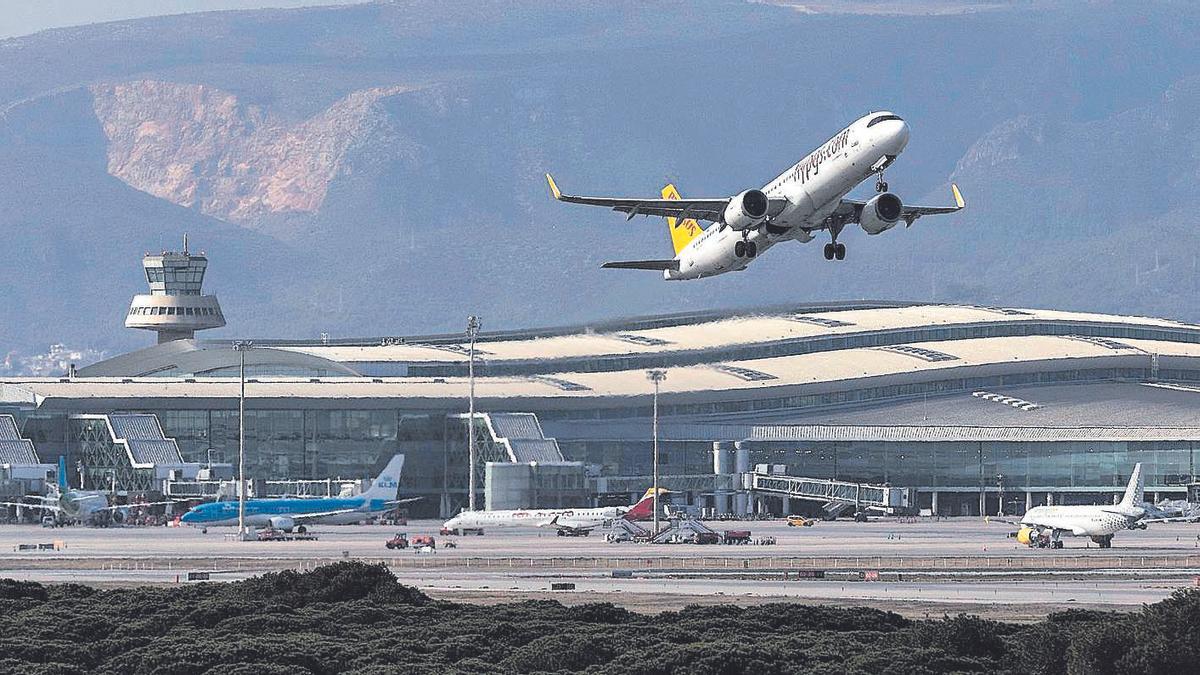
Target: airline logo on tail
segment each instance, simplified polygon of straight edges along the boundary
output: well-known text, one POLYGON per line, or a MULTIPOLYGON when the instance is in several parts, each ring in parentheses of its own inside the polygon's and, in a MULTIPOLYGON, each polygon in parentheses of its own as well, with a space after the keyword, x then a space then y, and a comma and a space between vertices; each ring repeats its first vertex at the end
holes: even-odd
MULTIPOLYGON (((644 520, 653 518, 654 510, 654 488, 652 487, 645 492, 643 497, 626 512, 622 517, 626 520, 631 521, 644 520)), ((671 491, 664 488, 658 488, 660 499, 671 491)))
MULTIPOLYGON (((690 243, 704 232, 695 218, 680 219, 670 216, 666 218, 676 256, 690 243)), ((674 184, 668 184, 661 190, 662 199, 675 200, 680 200, 681 196, 674 184)))

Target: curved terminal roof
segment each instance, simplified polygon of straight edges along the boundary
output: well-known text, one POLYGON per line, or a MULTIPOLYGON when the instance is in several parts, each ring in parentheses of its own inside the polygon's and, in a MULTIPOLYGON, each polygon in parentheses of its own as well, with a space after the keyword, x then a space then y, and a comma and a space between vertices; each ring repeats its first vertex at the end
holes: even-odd
MULTIPOLYGON (((712 424, 733 417, 767 415, 992 388, 1082 382, 1200 381, 1200 326, 1161 319, 1070 312, 943 305, 865 306, 860 303, 846 307, 801 307, 694 316, 650 317, 606 324, 604 333, 582 327, 487 336, 477 343, 485 364, 477 369, 476 390, 480 410, 524 410, 538 413, 543 420, 633 418, 648 414, 651 392, 645 368, 666 368, 664 415, 704 417, 712 424)), ((463 342, 435 336, 403 344, 286 344, 276 340, 247 352, 250 381, 246 392, 259 408, 348 407, 433 411, 460 410, 468 393, 463 342), (401 366, 389 375, 371 369, 384 362, 401 366)), ((131 409, 131 399, 170 399, 162 407, 190 408, 237 405, 237 355, 227 343, 181 341, 140 350, 81 370, 77 378, 16 378, 0 381, 0 403, 66 409, 131 409)))

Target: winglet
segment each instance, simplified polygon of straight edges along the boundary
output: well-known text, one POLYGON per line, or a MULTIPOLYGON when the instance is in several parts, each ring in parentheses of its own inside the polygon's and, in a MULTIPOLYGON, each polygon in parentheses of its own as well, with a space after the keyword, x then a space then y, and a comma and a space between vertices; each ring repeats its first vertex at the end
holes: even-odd
POLYGON ((965 202, 957 185, 952 182, 952 191, 956 204, 957 208, 961 209, 965 207, 965 202))
POLYGON ((552 176, 548 173, 546 173, 545 176, 553 196, 557 200, 562 200, 562 194, 555 182, 552 176))

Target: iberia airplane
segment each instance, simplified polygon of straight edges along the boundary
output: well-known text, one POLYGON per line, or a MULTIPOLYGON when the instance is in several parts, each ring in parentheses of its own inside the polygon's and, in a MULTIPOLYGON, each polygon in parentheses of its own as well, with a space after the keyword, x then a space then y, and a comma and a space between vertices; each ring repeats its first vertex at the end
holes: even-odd
MULTIPOLYGON (((501 527, 537 527, 554 528, 562 535, 586 535, 589 531, 610 521, 621 519, 632 521, 652 519, 654 511, 654 489, 652 486, 638 502, 630 506, 615 506, 594 508, 505 510, 487 511, 463 511, 444 523, 443 529, 454 531, 501 527)), ((659 488, 659 496, 669 493, 665 488, 659 488)))
POLYGON ((697 279, 745 269, 752 260, 775 244, 785 240, 812 241, 817 231, 828 231, 831 241, 824 246, 824 258, 843 260, 846 248, 837 238, 847 224, 857 223, 869 234, 880 234, 902 221, 908 226, 921 216, 956 212, 966 205, 956 185, 951 185, 955 206, 906 206, 897 195, 890 192, 882 174, 906 147, 910 135, 906 123, 897 115, 884 111, 861 117, 762 188, 746 190, 734 196, 710 199, 682 199, 674 185, 665 186, 659 199, 591 197, 562 194, 551 175, 546 175, 553 197, 559 201, 607 207, 629 215, 665 216, 676 255, 673 259, 606 262, 604 268, 661 270, 666 280, 697 279), (872 175, 877 176, 877 194, 867 201, 846 198, 847 194, 872 175), (703 230, 697 221, 713 222, 717 225, 703 230))

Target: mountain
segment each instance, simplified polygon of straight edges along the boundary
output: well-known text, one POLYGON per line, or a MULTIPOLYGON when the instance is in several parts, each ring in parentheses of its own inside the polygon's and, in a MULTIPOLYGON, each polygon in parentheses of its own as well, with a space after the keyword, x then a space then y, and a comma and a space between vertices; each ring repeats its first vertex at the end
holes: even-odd
POLYGON ((1153 314, 1198 321, 1197 216, 1191 200, 1196 171, 1200 9, 1189 3, 965 3, 960 14, 924 13, 922 3, 856 3, 841 11, 741 2, 568 4, 528 0, 472 3, 396 2, 337 7, 192 14, 55 30, 0 42, 0 275, 8 296, 0 308, 0 353, 43 354, 52 343, 108 353, 146 344, 150 337, 120 326, 130 296, 145 289, 137 260, 144 251, 173 247, 185 231, 211 258, 206 290, 220 295, 230 325, 212 335, 335 336, 457 330, 468 313, 482 314, 488 328, 551 324, 648 312, 863 297, 1029 305, 1153 314), (896 109, 913 128, 910 146, 887 179, 908 202, 944 203, 953 179, 968 197, 968 210, 874 237, 850 233, 846 262, 826 263, 817 246, 780 246, 744 274, 670 285, 653 274, 599 270, 603 260, 659 256, 668 250, 662 223, 553 203, 541 175, 552 170, 565 190, 650 196, 669 179, 686 195, 726 195, 761 184, 867 109, 896 109))

